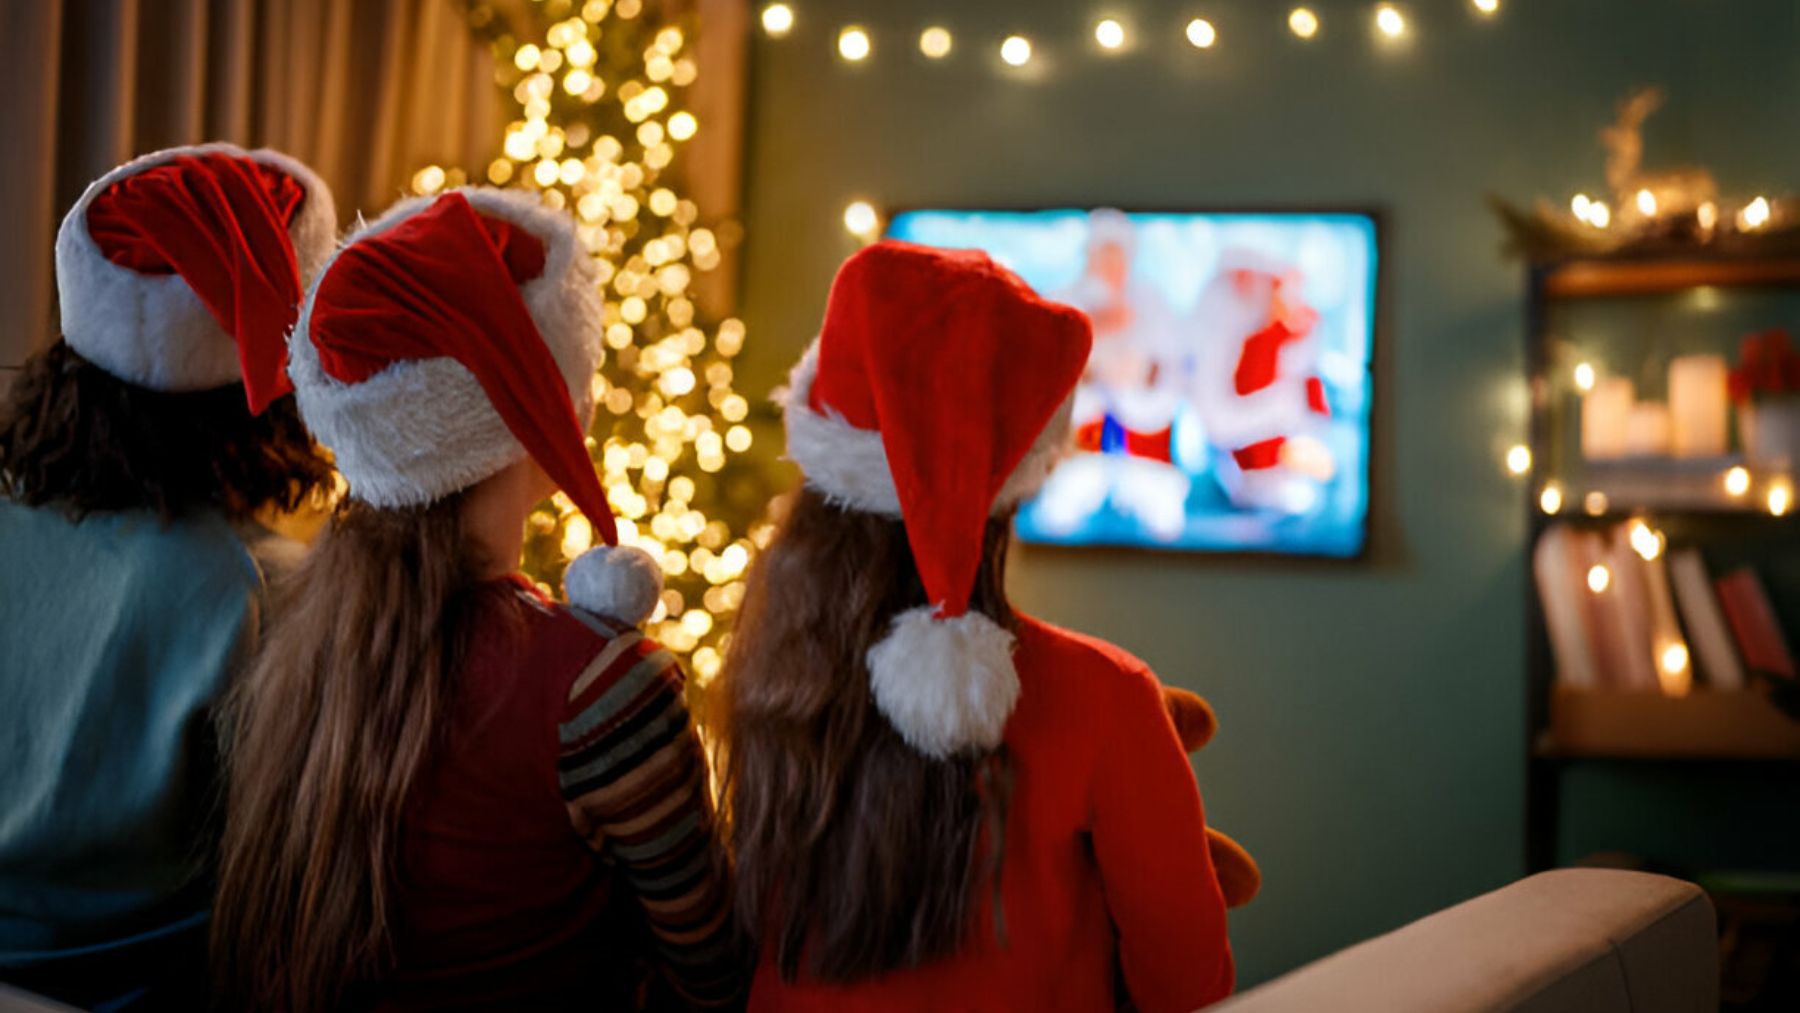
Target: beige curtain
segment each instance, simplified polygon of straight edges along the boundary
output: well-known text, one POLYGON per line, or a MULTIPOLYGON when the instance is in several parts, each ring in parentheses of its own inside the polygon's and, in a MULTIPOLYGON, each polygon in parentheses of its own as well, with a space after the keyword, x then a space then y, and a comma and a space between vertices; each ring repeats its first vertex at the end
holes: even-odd
POLYGON ((403 192, 413 171, 428 163, 481 167, 494 155, 505 124, 488 45, 469 30, 465 6, 455 0, 10 0, 0 6, 0 84, 8 98, 0 117, 0 220, 7 228, 0 250, 0 378, 55 335, 52 250, 57 222, 88 181, 136 154, 172 145, 218 139, 285 150, 315 167, 333 188, 342 219, 378 212, 403 192))

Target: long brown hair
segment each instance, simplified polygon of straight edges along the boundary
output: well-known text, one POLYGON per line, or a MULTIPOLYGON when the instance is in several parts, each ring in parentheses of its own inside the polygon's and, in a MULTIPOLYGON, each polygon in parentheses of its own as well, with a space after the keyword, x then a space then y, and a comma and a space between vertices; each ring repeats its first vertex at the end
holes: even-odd
POLYGON ((277 399, 260 416, 249 413, 241 383, 195 392, 171 393, 146 389, 115 378, 60 340, 28 359, 0 406, 0 494, 26 505, 55 507, 76 518, 95 512, 145 509, 167 520, 211 507, 233 520, 245 520, 266 504, 289 512, 330 482, 331 470, 302 423, 292 395, 277 399))
POLYGON ((432 746, 463 655, 480 565, 464 538, 459 495, 429 506, 392 511, 347 501, 288 584, 278 587, 276 616, 255 663, 230 700, 227 715, 231 773, 218 895, 212 926, 216 991, 225 1008, 289 1011, 335 1008, 355 986, 378 977, 388 962, 399 827, 406 799, 432 746))
MULTIPOLYGON (((874 705, 865 657, 897 613, 927 602, 901 521, 838 507, 804 487, 790 498, 778 537, 759 557, 724 666, 718 731, 724 818, 736 858, 738 919, 742 931, 772 950, 781 974, 790 981, 804 972, 827 982, 853 982, 899 968, 918 966, 957 951, 968 938, 977 892, 997 881, 1009 769, 1003 752, 932 760, 910 748, 874 705)), ((1010 629, 1016 624, 1003 589, 1009 518, 989 521, 984 560, 970 605, 1010 629)))

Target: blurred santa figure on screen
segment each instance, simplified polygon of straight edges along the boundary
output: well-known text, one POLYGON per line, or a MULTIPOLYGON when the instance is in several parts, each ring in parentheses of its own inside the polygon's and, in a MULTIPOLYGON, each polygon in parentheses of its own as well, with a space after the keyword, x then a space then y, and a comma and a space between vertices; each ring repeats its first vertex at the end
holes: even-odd
POLYGON ((1155 538, 1171 542, 1183 533, 1191 477, 1176 461, 1175 431, 1184 408, 1190 359, 1174 314, 1159 287, 1132 273, 1137 244, 1136 227, 1128 215, 1106 208, 1090 214, 1083 275, 1055 297, 1086 312, 1093 325, 1093 350, 1075 395, 1073 418, 1076 446, 1085 453, 1065 462, 1043 491, 1041 521, 1053 528, 1074 529, 1109 502, 1155 538))
POLYGON ((1320 501, 1324 485, 1337 471, 1334 453, 1314 434, 1331 412, 1319 372, 1318 314, 1304 298, 1304 276, 1296 267, 1266 254, 1236 247, 1222 252, 1217 270, 1195 306, 1192 329, 1199 353, 1192 394, 1210 442, 1223 453, 1218 473, 1223 487, 1234 506, 1296 515, 1311 512, 1320 501))

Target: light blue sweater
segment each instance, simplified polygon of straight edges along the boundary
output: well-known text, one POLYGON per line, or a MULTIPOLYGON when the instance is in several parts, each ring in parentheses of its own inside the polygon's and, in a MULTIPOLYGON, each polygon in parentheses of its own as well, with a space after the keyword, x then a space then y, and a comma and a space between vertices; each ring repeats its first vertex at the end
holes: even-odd
POLYGON ((74 523, 54 509, 28 508, 0 498, 0 967, 17 967, 124 945, 200 926, 209 907, 218 764, 212 708, 224 690, 257 612, 260 573, 244 543, 224 519, 209 515, 164 526, 147 513, 99 514, 74 523))

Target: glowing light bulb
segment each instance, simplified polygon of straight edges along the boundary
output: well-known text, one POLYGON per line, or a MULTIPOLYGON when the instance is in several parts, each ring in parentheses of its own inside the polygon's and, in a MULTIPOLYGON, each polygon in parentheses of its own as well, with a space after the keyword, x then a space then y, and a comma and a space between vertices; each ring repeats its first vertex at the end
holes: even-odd
POLYGON ((1186 37, 1193 46, 1204 49, 1212 47, 1216 41, 1217 35, 1215 28, 1209 21, 1203 18, 1195 18, 1186 26, 1186 37))
POLYGON ((1647 217, 1653 217, 1657 214, 1658 204, 1655 196, 1649 189, 1640 189, 1635 196, 1636 207, 1640 213, 1647 217))
POLYGON ((1589 205, 1588 220, 1590 224, 1597 228, 1604 229, 1609 226, 1611 217, 1610 209, 1605 202, 1596 200, 1589 205))
POLYGON ((1522 443, 1511 447, 1508 451, 1506 457, 1506 466, 1509 472, 1516 476, 1521 476, 1529 472, 1532 462, 1532 455, 1530 449, 1522 443))
POLYGON ((1605 493, 1595 489, 1586 494, 1583 504, 1585 512, 1592 516, 1599 516, 1605 514, 1609 506, 1609 500, 1605 493))
POLYGON ((1014 35, 1004 39, 1000 50, 1002 59, 1008 64, 1014 67, 1023 67, 1032 57, 1032 48, 1030 42, 1022 36, 1014 35))
POLYGON ((1095 37, 1100 46, 1108 50, 1117 50, 1125 43, 1125 31, 1122 25, 1116 19, 1106 18, 1097 23, 1095 29, 1095 37))
POLYGON ((795 18, 792 8, 784 3, 773 3, 764 8, 761 14, 761 23, 766 33, 773 37, 784 37, 793 27, 795 18))
POLYGON ((1751 473, 1743 466, 1734 466, 1725 473, 1724 480, 1724 487, 1729 495, 1735 498, 1744 496, 1749 490, 1751 483, 1751 473))
POLYGON ((1742 227, 1747 230, 1755 230, 1767 224, 1771 216, 1771 206, 1768 200, 1762 196, 1758 196, 1742 209, 1739 217, 1742 227))
POLYGON ((1604 564, 1596 564, 1589 569, 1586 578, 1587 585, 1592 593, 1599 594, 1605 592, 1610 585, 1611 577, 1610 571, 1604 564))
POLYGON ((1571 200, 1571 212, 1578 220, 1587 221, 1592 203, 1592 199, 1584 193, 1577 193, 1571 200))
POLYGON ((869 57, 872 47, 870 37, 864 29, 854 26, 843 29, 840 33, 837 45, 840 56, 848 62, 859 62, 869 57))
POLYGON ((422 194, 431 194, 436 192, 444 186, 446 179, 445 170, 436 165, 431 165, 416 173, 413 182, 415 193, 422 194))
POLYGON ((1563 494, 1559 484, 1554 482, 1546 484, 1541 493, 1539 503, 1540 507, 1545 514, 1554 515, 1561 510, 1563 503, 1563 494))
POLYGON ((1652 561, 1660 555, 1663 545, 1663 536, 1641 521, 1636 521, 1631 526, 1628 536, 1631 547, 1644 561, 1652 561))
POLYGON ((1484 15, 1490 16, 1496 13, 1499 8, 1499 0, 1472 0, 1472 4, 1477 11, 1484 15))
POLYGON ((1687 646, 1683 643, 1678 641, 1668 644, 1663 650, 1660 657, 1660 662, 1663 673, 1671 676, 1678 675, 1687 669, 1689 662, 1689 652, 1687 646))
POLYGON ((1702 230, 1710 232, 1716 227, 1718 220, 1718 207, 1713 201, 1705 201, 1696 210, 1696 221, 1702 230))
POLYGON ((880 222, 878 213, 868 201, 858 200, 846 206, 843 215, 843 222, 847 231, 856 237, 867 239, 873 237, 879 228, 880 222))
POLYGON ((1792 505, 1792 488, 1785 480, 1777 482, 1771 486, 1767 495, 1767 506, 1771 515, 1779 517, 1785 515, 1792 505))
POLYGON ((953 45, 953 37, 949 30, 940 26, 927 27, 921 34, 919 44, 921 52, 930 59, 941 59, 951 52, 953 45))
POLYGON ((1320 28, 1319 18, 1309 9, 1305 7, 1297 7, 1291 11, 1288 20, 1289 27, 1293 34, 1302 39, 1310 39, 1314 37, 1320 28))
POLYGON ((1404 35, 1407 27, 1405 18, 1399 9, 1390 4, 1381 4, 1376 8, 1375 23, 1378 32, 1391 39, 1400 37, 1404 35))
POLYGON ((1577 388, 1584 393, 1592 390, 1596 382, 1596 370, 1592 364, 1584 361, 1579 363, 1574 367, 1573 376, 1574 382, 1577 388))

